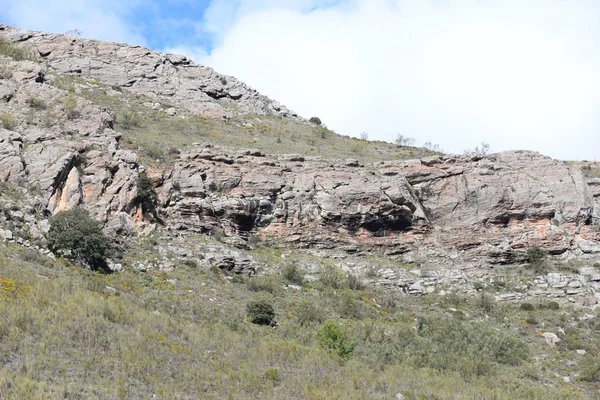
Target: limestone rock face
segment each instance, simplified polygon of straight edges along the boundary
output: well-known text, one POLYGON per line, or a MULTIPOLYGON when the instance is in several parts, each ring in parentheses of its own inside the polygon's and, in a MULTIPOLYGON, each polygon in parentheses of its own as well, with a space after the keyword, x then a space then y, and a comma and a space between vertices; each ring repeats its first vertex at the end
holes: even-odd
MULTIPOLYGON (((302 121, 295 113, 262 95, 233 77, 221 75, 211 68, 196 64, 182 55, 159 53, 138 46, 82 39, 70 36, 41 33, 15 29, 4 25, 0 25, 0 32, 6 39, 34 47, 46 63, 48 71, 61 75, 72 74, 109 85, 125 89, 133 93, 149 96, 155 101, 161 100, 176 104, 179 109, 203 115, 210 118, 220 118, 243 114, 278 115, 302 121)), ((174 107, 167 110, 171 116, 178 112, 174 107)))
MULTIPOLYGON (((378 162, 364 165, 355 160, 340 160, 294 154, 270 155, 257 150, 217 147, 207 143, 176 150, 168 163, 151 168, 139 164, 138 155, 121 144, 121 132, 115 131, 115 112, 48 83, 71 74, 85 79, 85 85, 106 85, 106 96, 132 94, 143 98, 140 105, 178 119, 190 115, 216 119, 253 114, 280 116, 283 122, 306 123, 303 119, 234 78, 221 75, 182 56, 154 52, 140 47, 18 30, 0 24, 0 36, 39 53, 40 62, 18 61, 0 56, 1 65, 11 72, 11 78, 0 77, 0 177, 0 182, 18 191, 32 238, 43 238, 49 215, 78 206, 85 206, 115 238, 151 231, 155 221, 145 220, 136 200, 136 181, 141 170, 153 178, 160 201, 156 216, 166 230, 184 236, 190 233, 220 234, 242 248, 251 239, 269 237, 294 246, 311 249, 325 255, 381 253, 402 262, 429 264, 443 275, 429 274, 424 281, 411 276, 397 277, 397 286, 409 294, 427 293, 444 281, 463 284, 468 280, 460 267, 466 265, 475 271, 480 265, 520 263, 530 248, 538 245, 553 255, 593 260, 600 252, 600 179, 584 175, 579 165, 560 162, 531 151, 513 151, 487 155, 453 156, 433 156, 414 160, 378 162), (33 95, 41 102, 34 108, 30 102, 33 95), (67 108, 67 101, 75 96, 75 103, 67 108)), ((598 273, 577 280, 550 275, 539 278, 535 285, 576 294, 597 286, 598 273)), ((254 271, 254 265, 236 256, 220 259, 213 261, 224 269, 254 271)), ((1 237, 12 238, 12 232, 4 232, 1 237)), ((0 198, 9 193, 0 189, 0 198)))
POLYGON ((194 147, 183 153, 175 164, 171 173, 170 184, 164 187, 163 198, 169 218, 177 223, 179 229, 186 229, 200 232, 210 230, 212 226, 219 225, 229 234, 242 234, 258 229, 278 230, 290 232, 310 231, 338 233, 348 235, 363 235, 385 236, 428 226, 428 221, 405 176, 387 176, 373 170, 346 167, 344 162, 333 162, 315 158, 289 162, 291 156, 278 156, 270 157, 241 154, 230 148, 231 154, 208 145, 194 147))

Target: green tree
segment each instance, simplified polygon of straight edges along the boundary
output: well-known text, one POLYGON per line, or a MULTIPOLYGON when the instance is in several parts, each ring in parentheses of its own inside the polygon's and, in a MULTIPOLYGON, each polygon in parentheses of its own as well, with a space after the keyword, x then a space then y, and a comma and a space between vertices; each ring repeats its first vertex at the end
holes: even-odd
POLYGON ((59 212, 50 219, 51 226, 47 236, 48 248, 56 254, 64 256, 89 267, 92 269, 100 269, 104 268, 106 264, 105 260, 110 250, 110 244, 108 239, 102 231, 98 222, 89 216, 86 210, 80 208, 76 208, 71 210, 59 212))

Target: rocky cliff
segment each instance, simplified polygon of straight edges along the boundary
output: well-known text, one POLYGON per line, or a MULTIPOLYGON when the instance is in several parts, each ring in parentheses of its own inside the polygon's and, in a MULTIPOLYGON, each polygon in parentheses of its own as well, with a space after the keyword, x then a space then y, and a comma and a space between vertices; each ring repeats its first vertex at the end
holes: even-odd
MULTIPOLYGON (((381 255, 418 267, 428 267, 428 273, 380 269, 381 284, 399 286, 408 293, 421 294, 451 283, 474 290, 477 279, 485 282, 494 265, 517 265, 524 262, 527 249, 540 246, 561 261, 576 258, 591 265, 600 258, 599 202, 600 180, 579 164, 557 161, 534 152, 520 151, 465 156, 439 155, 409 159, 359 160, 297 154, 271 154, 265 151, 212 144, 210 139, 173 149, 171 156, 159 163, 146 163, 121 139, 124 133, 115 122, 118 111, 83 95, 83 91, 101 86, 104 94, 158 113, 177 122, 196 117, 217 122, 248 116, 270 116, 290 126, 306 126, 310 123, 232 77, 221 75, 182 56, 154 52, 140 47, 25 31, 0 25, 0 37, 15 49, 24 49, 26 57, 0 56, 0 170, 3 237, 44 251, 44 235, 48 228, 47 217, 74 206, 86 206, 114 238, 124 242, 160 226, 171 241, 192 234, 220 235, 240 250, 260 240, 340 260, 360 272, 368 255, 381 255), (151 175, 161 202, 155 219, 144 216, 136 202, 136 179, 142 171, 151 175)), ((596 271, 587 270, 576 277, 540 276, 530 287, 568 288, 588 297, 599 290, 596 271)), ((247 258, 227 256, 236 250, 221 248, 217 263, 230 269, 254 271, 261 268, 247 258)), ((168 131, 160 142, 170 147, 168 131)), ((248 125, 239 125, 240 136, 248 125)))

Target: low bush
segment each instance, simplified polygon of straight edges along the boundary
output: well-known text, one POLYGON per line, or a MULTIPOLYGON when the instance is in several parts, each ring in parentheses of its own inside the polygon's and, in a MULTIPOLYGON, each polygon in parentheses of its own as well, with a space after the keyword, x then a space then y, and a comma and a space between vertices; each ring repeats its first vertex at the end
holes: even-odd
POLYGON ((252 323, 260 325, 270 325, 273 321, 275 317, 275 312, 273 306, 268 302, 264 300, 259 300, 248 303, 246 309, 248 315, 252 323))
POLYGON ((273 294, 277 293, 280 289, 280 284, 273 277, 269 276, 257 276, 249 278, 246 282, 248 290, 255 292, 267 292, 273 294))
POLYGON ((80 113, 76 110, 77 106, 77 100, 75 96, 74 91, 70 91, 69 95, 65 98, 63 102, 63 106, 67 119, 72 120, 73 120, 79 117, 80 113))
POLYGON ((535 308, 533 304, 529 303, 523 303, 520 305, 520 309, 524 311, 533 311, 535 308))
POLYGON ((295 264, 287 264, 283 266, 281 270, 281 274, 285 280, 293 284, 300 285, 304 284, 304 274, 300 268, 295 264))
POLYGON ((346 281, 344 276, 341 270, 333 266, 329 265, 325 265, 320 268, 319 273, 319 282, 325 286, 337 289, 344 287, 346 281))
POLYGON ((527 250, 526 257, 527 262, 531 264, 540 264, 545 257, 546 256, 546 252, 542 249, 539 247, 535 246, 527 250))
POLYGON ((140 126, 140 119, 138 113, 133 111, 123 112, 118 115, 116 120, 117 124, 121 126, 124 129, 128 130, 132 128, 140 126))
POLYGON ((315 323, 322 323, 325 319, 325 313, 323 309, 314 305, 313 303, 305 301, 299 303, 295 310, 294 314, 299 323, 302 327, 315 323))
POLYGON ((45 101, 39 98, 33 97, 34 96, 27 98, 25 102, 30 107, 37 110, 44 110, 48 107, 45 101))

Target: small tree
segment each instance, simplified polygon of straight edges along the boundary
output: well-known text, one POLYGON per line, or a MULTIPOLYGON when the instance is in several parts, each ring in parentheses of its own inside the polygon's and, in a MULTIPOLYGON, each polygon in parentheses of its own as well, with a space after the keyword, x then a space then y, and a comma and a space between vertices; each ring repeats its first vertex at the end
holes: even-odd
POLYGON ((156 212, 156 206, 158 203, 158 196, 154 188, 151 178, 147 176, 147 174, 142 172, 138 176, 136 184, 137 194, 136 199, 138 204, 141 205, 143 213, 150 213, 155 216, 156 212))
POLYGON ((56 254, 64 256, 87 266, 92 269, 99 269, 104 268, 106 264, 105 259, 110 250, 110 245, 108 240, 102 231, 98 222, 90 217, 86 210, 80 208, 76 208, 71 210, 59 212, 50 219, 51 226, 47 236, 48 246, 50 250, 56 254))

